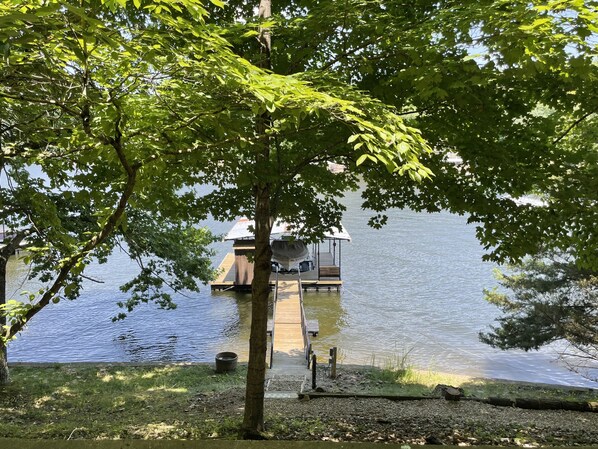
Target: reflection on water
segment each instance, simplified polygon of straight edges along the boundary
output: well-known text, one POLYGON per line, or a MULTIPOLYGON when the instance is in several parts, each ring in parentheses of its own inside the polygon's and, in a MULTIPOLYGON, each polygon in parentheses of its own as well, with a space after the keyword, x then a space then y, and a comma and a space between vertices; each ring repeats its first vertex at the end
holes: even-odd
POLYGON ((304 301, 306 312, 306 319, 311 320, 317 319, 320 327, 320 332, 318 336, 311 339, 312 347, 316 354, 326 356, 332 346, 338 346, 339 337, 343 329, 347 324, 345 312, 342 307, 341 294, 335 291, 322 291, 318 292, 308 291, 304 293, 304 301))
POLYGON ((176 348, 179 336, 175 335, 169 335, 152 344, 143 338, 138 337, 134 332, 129 330, 115 338, 117 345, 128 357, 131 362, 143 362, 156 357, 158 362, 169 362, 176 361, 176 348))
MULTIPOLYGON (((465 218, 445 213, 432 215, 403 211, 391 211, 389 225, 379 231, 366 227, 368 213, 359 209, 359 193, 348 195, 346 202, 348 210, 343 222, 353 237, 351 244, 343 244, 343 279, 345 284, 341 292, 305 292, 306 318, 319 320, 320 334, 311 341, 324 362, 330 347, 337 346, 343 362, 367 364, 392 362, 408 353, 409 362, 423 368, 490 377, 558 383, 583 384, 583 380, 554 363, 553 349, 530 353, 518 351, 501 352, 478 342, 478 333, 488 328, 498 314, 498 310, 484 301, 482 290, 495 284, 492 274, 493 265, 481 262, 482 250, 474 237, 474 228, 466 224, 465 218)), ((80 299, 53 305, 42 311, 9 347, 9 360, 14 361, 128 361, 140 362, 213 361, 216 352, 235 351, 241 360, 247 360, 250 323, 250 294, 211 291, 206 286, 200 293, 176 297, 178 308, 172 311, 161 311, 150 305, 142 305, 123 321, 113 323, 110 319, 120 311, 115 304, 124 298, 118 287, 135 274, 136 268, 123 254, 115 253, 107 265, 91 267, 90 277, 105 280, 103 284, 87 282, 80 299)), ((27 268, 12 259, 9 269, 9 293, 20 291, 27 268)), ((218 243, 213 263, 218 264, 226 252, 231 250, 229 243, 218 243)), ((211 222, 215 233, 225 233, 231 224, 211 222)), ((25 284, 25 289, 34 290, 40 286, 25 284)))

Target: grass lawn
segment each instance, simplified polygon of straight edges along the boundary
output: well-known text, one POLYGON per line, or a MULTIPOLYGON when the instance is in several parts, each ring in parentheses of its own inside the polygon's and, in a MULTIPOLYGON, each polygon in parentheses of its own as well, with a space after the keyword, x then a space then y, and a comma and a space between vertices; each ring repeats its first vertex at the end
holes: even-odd
POLYGON ((598 401, 598 389, 570 387, 522 382, 477 378, 461 375, 417 370, 408 367, 399 369, 391 368, 381 369, 371 368, 367 374, 371 381, 370 392, 375 394, 394 395, 411 395, 418 396, 431 394, 437 384, 442 384, 462 388, 466 397, 484 398, 493 397, 499 397, 509 399, 524 398, 552 399, 566 401, 581 401, 594 402, 598 401))
MULTIPOLYGON (((109 439, 122 438, 206 438, 217 433, 222 434, 224 423, 204 418, 201 410, 196 410, 192 405, 195 398, 236 387, 243 387, 247 370, 241 366, 234 373, 216 374, 209 365, 130 366, 92 365, 57 365, 52 366, 16 366, 11 369, 11 384, 0 389, 0 438, 45 438, 50 439, 89 438, 109 439)), ((232 437, 235 423, 230 423, 232 437)))

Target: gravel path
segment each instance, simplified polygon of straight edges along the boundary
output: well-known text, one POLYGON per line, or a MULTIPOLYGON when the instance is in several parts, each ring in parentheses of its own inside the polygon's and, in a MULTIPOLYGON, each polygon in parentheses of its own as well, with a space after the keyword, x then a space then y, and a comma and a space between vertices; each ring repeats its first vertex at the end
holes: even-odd
MULTIPOLYGON (((449 401, 434 398, 416 401, 398 401, 376 398, 350 398, 283 399, 265 399, 266 419, 266 431, 272 439, 299 440, 385 442, 415 444, 498 445, 514 445, 528 447, 543 445, 598 445, 598 413, 551 410, 527 410, 510 407, 499 407, 472 401, 449 401)), ((203 405, 213 418, 241 417, 244 405, 244 393, 241 389, 228 391, 203 400, 203 405)), ((322 379, 317 383, 327 391, 338 391, 359 387, 356 392, 368 385, 363 376, 353 373, 344 373, 343 383, 322 379)))
POLYGON ((559 411, 536 411, 492 406, 475 402, 452 402, 440 399, 400 402, 383 399, 342 399, 322 398, 308 401, 270 400, 266 403, 267 416, 276 421, 290 422, 299 421, 312 423, 312 431, 303 432, 296 429, 289 434, 276 436, 283 438, 346 441, 374 441, 421 444, 502 444, 533 445, 538 443, 547 444, 598 444, 598 413, 590 413, 559 411))
MULTIPOLYGON (((515 445, 529 447, 540 445, 598 445, 598 413, 563 411, 541 411, 493 406, 477 402, 466 401, 454 402, 438 399, 399 402, 385 399, 326 398, 308 400, 290 399, 265 399, 267 433, 274 439, 287 440, 307 440, 385 442, 415 444, 502 445, 515 445)), ((244 392, 240 388, 203 399, 203 405, 212 418, 223 419, 242 416, 244 403, 244 392)))

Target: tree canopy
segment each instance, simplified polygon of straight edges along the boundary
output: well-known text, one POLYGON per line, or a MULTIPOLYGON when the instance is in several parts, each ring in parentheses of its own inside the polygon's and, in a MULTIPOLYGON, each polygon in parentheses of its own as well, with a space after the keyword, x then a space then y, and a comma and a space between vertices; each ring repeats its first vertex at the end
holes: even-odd
MULTIPOLYGON (((399 170, 388 172, 382 164, 361 164, 361 156, 346 150, 341 129, 334 125, 313 136, 308 132, 302 134, 310 138, 297 144, 274 141, 265 157, 279 165, 269 165, 283 174, 281 153, 302 155, 312 150, 316 155, 308 166, 288 159, 295 182, 283 188, 284 179, 273 179, 271 174, 254 179, 254 187, 261 181, 270 189, 272 203, 264 213, 317 227, 320 219, 339 218, 344 210, 334 196, 351 187, 363 186, 363 206, 374 211, 370 224, 381 227, 387 219, 383 211, 395 207, 434 212, 444 209, 469 216, 469 220, 477 224, 477 236, 487 251, 486 258, 497 262, 518 261, 546 246, 574 252, 579 266, 597 267, 595 224, 597 220, 595 143, 591 140, 574 142, 574 134, 594 120, 597 102, 596 25, 598 18, 595 2, 569 1, 488 1, 468 3, 450 1, 432 2, 419 1, 351 0, 340 2, 296 1, 259 2, 272 9, 272 17, 254 17, 254 11, 244 2, 231 0, 225 9, 214 11, 209 20, 231 30, 226 34, 238 55, 257 62, 264 58, 257 41, 265 27, 274 35, 267 55, 272 72, 308 80, 318 89, 357 89, 395 108, 396 114, 420 132, 433 151, 421 154, 421 162, 434 174, 432 182, 414 183, 399 170), (325 174, 324 159, 345 164, 350 170, 338 178, 325 174), (538 194, 544 203, 539 207, 519 199, 527 194, 538 194), (447 159, 448 154, 456 154, 463 162, 456 166, 447 159), (316 203, 319 217, 310 222, 311 205, 316 203), (280 207, 288 207, 283 198, 292 206, 288 218, 280 207), (311 184, 314 190, 302 190, 311 184)), ((245 198, 249 210, 253 210, 248 188, 244 197, 242 184, 216 193, 224 199, 245 198)))
MULTIPOLYGON (((85 268, 93 258, 102 262, 116 246, 123 248, 140 264, 140 275, 122 287, 133 294, 123 307, 129 310, 140 302, 154 301, 163 308, 174 307, 163 287, 194 290, 212 276, 205 247, 212 237, 194 225, 209 212, 221 219, 252 211, 248 199, 256 182, 275 183, 278 197, 295 194, 305 198, 323 194, 322 200, 302 215, 318 232, 338 222, 338 204, 333 198, 344 189, 343 184, 321 182, 322 167, 311 168, 313 162, 323 163, 332 156, 316 151, 304 151, 299 144, 326 134, 327 129, 341 130, 339 144, 358 166, 367 159, 381 163, 388 171, 400 170, 419 180, 430 173, 417 159, 418 154, 429 150, 419 133, 386 106, 359 91, 333 82, 327 90, 299 76, 287 77, 262 70, 232 52, 221 30, 205 23, 205 11, 200 2, 183 0, 174 2, 146 2, 143 6, 122 2, 50 2, 40 5, 10 1, 2 2, 0 29, 4 57, 1 72, 0 106, 3 110, 2 133, 2 219, 11 229, 28 233, 29 261, 34 264, 33 273, 48 283, 45 289, 31 294, 26 302, 10 300, 3 308, 9 320, 2 333, 4 343, 12 338, 44 307, 63 298, 74 299, 79 295, 85 268), (265 139, 277 140, 275 156, 255 171, 255 160, 265 139), (194 186, 208 182, 221 189, 204 199, 195 194, 194 186), (268 136, 255 132, 256 117, 269 113, 268 136), (305 169, 305 179, 312 179, 313 186, 296 181, 300 167, 305 169), (314 217, 327 208, 332 211, 322 226, 314 217), (33 176, 30 167, 36 167, 42 174, 33 176)), ((280 201, 279 215, 298 215, 302 205, 280 201)))
MULTIPOLYGON (((300 73, 315 82, 331 76, 352 85, 397 108, 397 112, 422 134, 434 151, 422 160, 435 173, 434 182, 417 185, 399 176, 389 177, 376 166, 365 165, 364 178, 373 180, 364 192, 365 206, 374 210, 373 224, 384 223, 384 210, 394 206, 430 211, 446 209, 469 216, 478 226, 478 237, 488 251, 487 258, 499 262, 516 261, 548 244, 564 249, 575 248, 578 263, 588 267, 597 266, 595 225, 598 215, 594 193, 596 189, 596 149, 591 139, 571 145, 574 132, 585 124, 589 126, 597 111, 597 2, 577 1, 486 1, 467 4, 451 1, 432 2, 418 1, 351 0, 340 2, 283 1, 273 2, 273 71, 286 74, 300 73), (547 201, 545 207, 532 207, 516 199, 535 192, 547 201), (456 167, 446 160, 447 153, 460 155, 464 163, 456 167)), ((238 28, 251 30, 258 24, 240 2, 231 1, 220 20, 236 23, 238 28)), ((236 33, 232 39, 239 54, 251 55, 251 34, 236 33)))

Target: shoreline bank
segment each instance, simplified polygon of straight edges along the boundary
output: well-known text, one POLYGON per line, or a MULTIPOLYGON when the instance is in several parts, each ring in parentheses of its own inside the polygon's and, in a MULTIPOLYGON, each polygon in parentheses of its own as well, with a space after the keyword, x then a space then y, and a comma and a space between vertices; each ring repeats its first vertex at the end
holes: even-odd
MULTIPOLYGON (((194 366, 214 368, 215 363, 209 362, 121 362, 91 361, 79 361, 75 362, 8 362, 9 369, 16 367, 49 368, 60 366, 85 367, 89 368, 96 367, 145 367, 194 366)), ((497 382, 507 384, 526 386, 534 386, 543 388, 560 389, 564 389, 573 391, 594 392, 598 393, 598 382, 593 382, 595 386, 587 387, 563 384, 539 382, 534 382, 506 379, 463 375, 440 371, 421 370, 414 368, 409 368, 412 372, 427 375, 432 375, 446 379, 455 379, 457 383, 472 382, 497 382)), ((370 365, 348 364, 338 364, 339 369, 346 369, 352 371, 361 371, 373 369, 377 369, 384 371, 383 367, 370 365)), ((238 366, 247 367, 246 361, 240 361, 238 366)))

